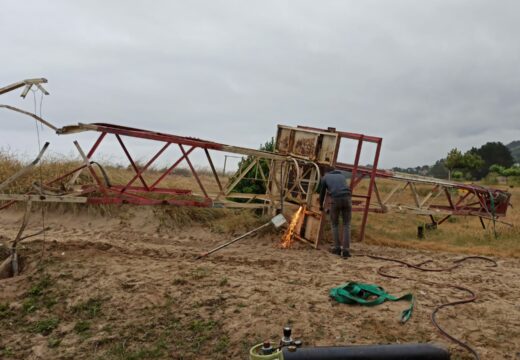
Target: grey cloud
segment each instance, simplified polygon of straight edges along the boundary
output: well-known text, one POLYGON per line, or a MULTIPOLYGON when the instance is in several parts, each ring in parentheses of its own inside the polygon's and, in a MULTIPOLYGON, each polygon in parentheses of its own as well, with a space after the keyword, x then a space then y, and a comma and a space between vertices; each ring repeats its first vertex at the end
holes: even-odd
MULTIPOLYGON (((520 44, 517 40, 520 3, 513 1, 385 1, 239 1, 83 1, 23 2, 6 0, 0 15, 0 33, 4 55, 0 59, 1 84, 33 76, 46 76, 50 81, 48 88, 53 94, 44 101, 44 115, 60 125, 77 122, 110 122, 209 139, 236 145, 255 147, 275 134, 276 123, 330 127, 384 137, 382 166, 411 166, 433 162, 454 146, 464 150, 488 141, 510 141, 519 138, 520 44)), ((3 111, 0 115, 1 143, 26 152, 34 151, 33 125, 3 111)), ((70 150, 70 140, 45 134, 58 150, 65 153, 70 150)), ((0 100, 31 109, 33 100, 20 101, 15 93, 0 100)), ((144 156, 147 149, 141 146, 135 148, 144 156)))

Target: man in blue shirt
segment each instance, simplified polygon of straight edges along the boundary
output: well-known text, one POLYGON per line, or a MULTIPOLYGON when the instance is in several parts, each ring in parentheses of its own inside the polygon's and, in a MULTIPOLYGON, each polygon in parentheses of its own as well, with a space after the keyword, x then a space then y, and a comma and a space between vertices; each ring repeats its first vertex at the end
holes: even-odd
POLYGON ((330 216, 332 230, 334 241, 334 246, 331 250, 332 253, 346 258, 350 257, 350 227, 352 210, 351 191, 346 181, 350 178, 350 173, 339 170, 331 169, 321 178, 320 205, 320 209, 322 212, 326 193, 327 191, 331 199, 330 216), (343 222, 343 240, 341 246, 339 239, 339 218, 340 214, 343 222))

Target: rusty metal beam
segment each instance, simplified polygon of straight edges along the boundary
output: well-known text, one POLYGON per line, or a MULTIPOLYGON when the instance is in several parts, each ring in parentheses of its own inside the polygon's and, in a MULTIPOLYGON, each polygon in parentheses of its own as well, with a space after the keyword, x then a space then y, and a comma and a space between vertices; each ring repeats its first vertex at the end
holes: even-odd
POLYGON ((34 79, 28 79, 24 80, 8 85, 4 87, 0 88, 0 95, 4 94, 8 92, 13 91, 17 89, 25 86, 25 88, 21 95, 24 99, 28 92, 33 85, 38 87, 44 95, 49 95, 48 91, 43 88, 41 84, 49 82, 44 78, 36 78, 34 79))
POLYGON ((50 143, 46 142, 38 155, 35 160, 25 167, 21 169, 10 177, 0 184, 0 190, 4 189, 5 188, 10 184, 19 178, 25 175, 33 169, 41 159, 43 155, 47 149, 50 143))
POLYGON ((13 111, 29 116, 33 118, 37 121, 50 128, 55 131, 59 130, 58 129, 57 127, 40 117, 34 114, 18 108, 8 105, 0 105, 0 108, 4 108, 13 111))

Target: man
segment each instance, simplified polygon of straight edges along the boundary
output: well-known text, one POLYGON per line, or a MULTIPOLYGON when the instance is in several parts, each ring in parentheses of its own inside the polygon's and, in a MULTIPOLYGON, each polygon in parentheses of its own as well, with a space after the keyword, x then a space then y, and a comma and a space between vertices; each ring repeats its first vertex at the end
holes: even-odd
POLYGON ((351 191, 346 182, 350 177, 350 173, 330 168, 328 172, 321 178, 320 207, 320 211, 323 211, 324 200, 327 190, 331 198, 330 217, 332 230, 334 241, 334 247, 330 250, 334 254, 339 255, 344 258, 350 257, 350 227, 352 210, 351 191), (338 224, 339 226, 339 217, 341 213, 343 225, 343 240, 340 247, 338 224))

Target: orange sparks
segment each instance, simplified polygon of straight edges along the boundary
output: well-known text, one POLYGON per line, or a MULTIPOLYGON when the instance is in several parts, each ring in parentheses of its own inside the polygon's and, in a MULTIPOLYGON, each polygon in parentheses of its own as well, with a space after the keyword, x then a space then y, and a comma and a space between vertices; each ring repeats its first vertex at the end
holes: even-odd
POLYGON ((287 229, 282 238, 281 248, 285 249, 290 247, 292 243, 294 234, 299 221, 301 216, 303 215, 303 208, 301 205, 300 207, 295 214, 292 219, 287 229))

